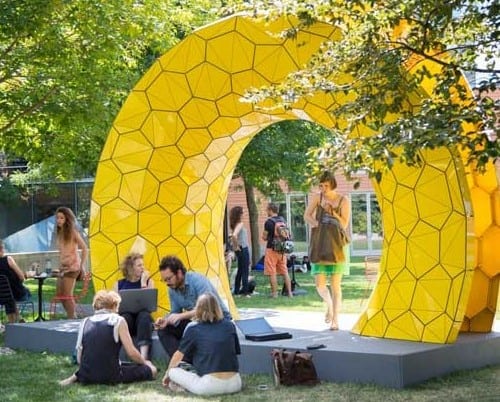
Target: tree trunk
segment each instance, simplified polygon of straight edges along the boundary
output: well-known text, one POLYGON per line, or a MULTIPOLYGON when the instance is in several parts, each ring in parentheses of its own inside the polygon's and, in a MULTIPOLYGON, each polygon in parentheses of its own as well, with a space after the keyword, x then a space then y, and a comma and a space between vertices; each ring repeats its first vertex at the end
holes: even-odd
POLYGON ((261 256, 260 245, 260 235, 258 222, 259 218, 259 212, 256 201, 254 187, 246 182, 243 177, 244 189, 245 187, 246 201, 249 215, 250 227, 251 251, 252 249, 251 256, 252 266, 256 265, 259 260, 261 256))

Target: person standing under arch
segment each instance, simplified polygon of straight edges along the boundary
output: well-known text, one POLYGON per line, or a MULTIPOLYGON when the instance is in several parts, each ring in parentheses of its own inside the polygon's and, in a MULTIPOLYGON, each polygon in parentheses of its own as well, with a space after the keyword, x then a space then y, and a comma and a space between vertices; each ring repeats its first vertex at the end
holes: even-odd
POLYGON ((267 212, 268 218, 265 222, 264 226, 264 230, 262 234, 262 238, 266 243, 266 248, 264 262, 264 275, 269 276, 271 291, 271 298, 277 298, 277 275, 283 275, 285 287, 288 297, 293 297, 290 278, 288 272, 286 257, 285 252, 275 251, 273 248, 274 235, 276 222, 280 221, 284 221, 283 217, 278 215, 278 205, 274 203, 269 203, 267 207, 267 212))
POLYGON ((249 267, 250 261, 248 235, 247 231, 242 220, 243 210, 242 206, 235 206, 230 211, 230 228, 232 232, 231 239, 237 260, 237 272, 234 284, 234 290, 233 292, 235 295, 250 296, 250 293, 248 287, 249 267))
POLYGON ((341 279, 346 266, 346 246, 341 238, 347 227, 350 219, 350 207, 348 198, 336 191, 337 183, 335 177, 330 172, 324 171, 319 180, 319 186, 320 192, 311 199, 304 214, 304 219, 312 227, 309 255, 311 263, 311 274, 315 276, 316 290, 327 306, 325 322, 330 324, 330 330, 338 330, 338 317, 341 309, 342 299, 341 279), (327 277, 330 277, 330 291, 327 285, 327 277))

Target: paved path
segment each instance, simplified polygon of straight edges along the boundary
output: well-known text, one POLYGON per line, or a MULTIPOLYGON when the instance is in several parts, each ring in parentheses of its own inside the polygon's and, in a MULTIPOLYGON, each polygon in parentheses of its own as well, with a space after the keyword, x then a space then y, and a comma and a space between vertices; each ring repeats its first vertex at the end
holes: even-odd
MULTIPOLYGON (((324 313, 318 312, 312 312, 292 310, 262 309, 248 308, 239 309, 241 319, 264 316, 269 323, 274 327, 283 328, 291 328, 315 331, 321 331, 328 329, 328 325, 324 321, 324 313)), ((353 327, 357 320, 359 314, 340 314, 339 328, 343 330, 349 330, 353 327)), ((494 323, 493 330, 500 333, 500 314, 498 314, 494 323)), ((90 304, 81 306, 86 315, 91 315, 93 311, 90 304)), ((57 314, 65 314, 62 306, 59 302, 56 308, 57 314)), ((45 311, 48 315, 49 303, 44 303, 45 311)), ((37 306, 35 302, 35 311, 37 311, 37 306)))

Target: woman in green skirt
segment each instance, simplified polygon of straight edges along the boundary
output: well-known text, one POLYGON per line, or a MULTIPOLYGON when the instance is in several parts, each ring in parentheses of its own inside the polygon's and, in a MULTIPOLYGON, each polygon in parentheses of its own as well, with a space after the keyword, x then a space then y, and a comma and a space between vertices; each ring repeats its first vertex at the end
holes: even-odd
POLYGON ((304 214, 304 219, 312 227, 309 254, 311 264, 311 273, 315 276, 316 290, 326 304, 327 308, 325 322, 329 324, 331 330, 338 330, 338 317, 340 312, 342 301, 341 279, 348 263, 348 246, 349 239, 346 231, 350 218, 350 206, 348 198, 336 191, 337 183, 334 176, 326 170, 319 179, 319 193, 312 197, 304 214), (327 278, 330 278, 330 290, 327 285, 327 278))

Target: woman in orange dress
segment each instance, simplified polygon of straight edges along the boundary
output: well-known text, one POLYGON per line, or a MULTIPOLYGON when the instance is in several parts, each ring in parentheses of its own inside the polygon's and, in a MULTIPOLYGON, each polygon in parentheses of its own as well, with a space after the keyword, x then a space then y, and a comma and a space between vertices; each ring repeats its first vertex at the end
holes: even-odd
MULTIPOLYGON (((60 257, 59 278, 58 276, 56 294, 59 296, 73 296, 74 289, 76 280, 81 272, 85 275, 85 267, 88 251, 87 246, 77 229, 75 216, 71 209, 64 207, 59 207, 56 211, 57 237, 57 241, 60 257), (78 251, 81 250, 81 259, 78 251)), ((67 317, 71 319, 75 318, 75 301, 70 298, 62 300, 62 304, 67 314, 67 317)))

